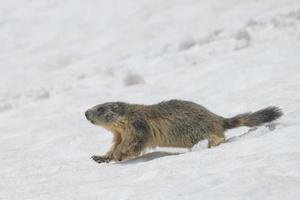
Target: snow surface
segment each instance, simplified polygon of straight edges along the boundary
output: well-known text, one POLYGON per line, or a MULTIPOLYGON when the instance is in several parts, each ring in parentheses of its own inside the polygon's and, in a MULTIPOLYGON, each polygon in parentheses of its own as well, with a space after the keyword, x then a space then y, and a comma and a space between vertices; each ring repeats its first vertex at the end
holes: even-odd
POLYGON ((34 0, 28 1, 14 0, 0 1, 0 177, 0 200, 67 199, 114 199, 118 200, 151 199, 175 199, 282 200, 297 199, 300 195, 300 17, 300 0, 221 0, 133 0, 129 1, 113 0, 108 1, 92 0, 34 0), (269 127, 263 126, 248 133, 249 128, 237 128, 225 133, 230 142, 208 150, 205 141, 185 153, 177 149, 155 149, 139 158, 120 163, 98 164, 89 159, 91 155, 104 153, 110 146, 111 134, 104 130, 89 123, 84 116, 84 111, 95 104, 116 100, 129 102, 150 104, 174 98, 190 100, 203 105, 212 111, 226 117, 272 105, 280 106, 286 114, 269 127))

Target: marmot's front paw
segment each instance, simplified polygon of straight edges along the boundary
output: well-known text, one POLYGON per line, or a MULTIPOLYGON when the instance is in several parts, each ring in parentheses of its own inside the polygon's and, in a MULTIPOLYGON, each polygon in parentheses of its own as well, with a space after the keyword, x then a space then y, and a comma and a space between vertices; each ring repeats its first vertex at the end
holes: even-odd
POLYGON ((93 159, 95 162, 100 163, 106 163, 110 162, 110 159, 106 156, 98 156, 94 155, 90 158, 93 159))

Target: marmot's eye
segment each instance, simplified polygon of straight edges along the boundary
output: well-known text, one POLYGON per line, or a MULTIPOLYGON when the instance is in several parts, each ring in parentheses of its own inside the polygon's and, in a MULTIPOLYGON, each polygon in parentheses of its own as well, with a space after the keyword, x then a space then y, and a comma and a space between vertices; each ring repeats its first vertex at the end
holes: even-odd
POLYGON ((97 110, 98 113, 104 113, 104 108, 103 107, 99 107, 97 110))

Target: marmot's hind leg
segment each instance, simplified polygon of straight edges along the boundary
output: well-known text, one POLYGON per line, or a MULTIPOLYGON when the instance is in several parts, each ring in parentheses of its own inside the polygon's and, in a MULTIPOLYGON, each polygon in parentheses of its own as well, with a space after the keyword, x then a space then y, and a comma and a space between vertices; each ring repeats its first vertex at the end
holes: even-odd
POLYGON ((218 131, 220 132, 214 133, 209 135, 208 143, 208 147, 210 148, 218 145, 225 142, 225 136, 223 131, 218 131))

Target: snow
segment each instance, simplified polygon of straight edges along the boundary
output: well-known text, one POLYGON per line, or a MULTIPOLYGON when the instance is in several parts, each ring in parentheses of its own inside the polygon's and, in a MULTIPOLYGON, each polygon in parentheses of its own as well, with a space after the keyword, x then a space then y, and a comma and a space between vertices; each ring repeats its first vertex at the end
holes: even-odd
POLYGON ((297 199, 300 194, 300 103, 300 0, 266 0, 262 1, 244 0, 185 0, 151 0, 112 1, 84 0, 63 1, 59 0, 35 0, 29 1, 12 0, 0 2, 0 177, 0 200, 29 199, 109 199, 175 199, 237 199, 274 200, 297 199), (84 118, 84 111, 93 105, 113 100, 149 104, 175 98, 189 100, 199 103, 217 114, 228 117, 244 112, 257 110, 272 105, 280 106, 286 114, 274 123, 275 129, 263 126, 251 131, 245 127, 225 132, 229 142, 212 149, 206 147, 207 141, 202 142, 191 150, 157 148, 138 158, 118 163, 98 164, 90 160, 91 156, 105 153, 111 142, 111 134, 105 130, 91 124, 84 118))

